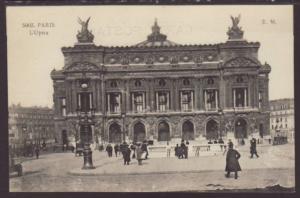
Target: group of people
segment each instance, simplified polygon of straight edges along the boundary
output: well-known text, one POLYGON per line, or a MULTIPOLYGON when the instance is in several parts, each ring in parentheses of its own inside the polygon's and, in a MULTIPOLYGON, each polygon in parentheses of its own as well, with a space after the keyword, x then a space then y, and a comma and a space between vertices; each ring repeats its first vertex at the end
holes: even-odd
POLYGON ((175 156, 179 158, 177 159, 188 159, 189 146, 189 142, 187 140, 185 144, 184 141, 185 140, 181 140, 181 144, 179 147, 178 143, 175 148, 175 156))
POLYGON ((124 165, 129 165, 131 159, 135 159, 136 158, 138 162, 138 165, 142 165, 142 160, 147 159, 149 154, 148 151, 147 141, 142 142, 144 143, 138 143, 132 142, 130 145, 126 143, 128 142, 124 142, 121 144, 116 144, 113 146, 109 143, 106 147, 106 151, 108 155, 108 157, 112 157, 113 149, 117 158, 119 153, 120 156, 120 152, 122 154, 124 162, 124 165))

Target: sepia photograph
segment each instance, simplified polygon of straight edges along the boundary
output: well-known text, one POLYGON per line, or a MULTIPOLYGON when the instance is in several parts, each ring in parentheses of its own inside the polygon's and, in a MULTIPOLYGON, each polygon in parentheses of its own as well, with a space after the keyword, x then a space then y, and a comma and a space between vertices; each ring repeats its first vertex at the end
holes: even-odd
POLYGON ((162 5, 150 6, 130 5, 82 6, 6 6, 8 102, 9 170, 9 192, 219 192, 255 192, 295 193, 294 64, 293 5, 218 5, 212 6, 180 5, 174 6, 162 5))

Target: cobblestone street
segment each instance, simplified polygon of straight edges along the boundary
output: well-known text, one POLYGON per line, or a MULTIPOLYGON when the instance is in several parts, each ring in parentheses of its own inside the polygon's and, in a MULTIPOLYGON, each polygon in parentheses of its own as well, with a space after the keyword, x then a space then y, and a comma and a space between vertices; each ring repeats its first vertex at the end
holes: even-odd
POLYGON ((108 158, 104 152, 93 151, 93 158, 96 169, 83 171, 81 168, 83 161, 82 157, 74 157, 74 153, 59 153, 43 155, 37 160, 34 159, 23 163, 24 171, 24 176, 10 178, 10 191, 14 192, 23 191, 35 192, 72 191, 121 192, 136 191, 138 192, 143 191, 153 192, 158 191, 206 191, 220 189, 249 189, 262 188, 279 184, 284 187, 295 187, 294 176, 294 146, 289 144, 280 146, 269 146, 257 147, 261 158, 255 159, 250 159, 248 148, 244 147, 239 149, 242 156, 240 162, 242 169, 237 180, 233 178, 224 178, 225 156, 221 155, 213 156, 205 156, 197 158, 192 156, 188 159, 179 160, 175 158, 151 158, 145 161, 143 166, 139 166, 134 158, 129 166, 124 166, 121 157, 108 158))

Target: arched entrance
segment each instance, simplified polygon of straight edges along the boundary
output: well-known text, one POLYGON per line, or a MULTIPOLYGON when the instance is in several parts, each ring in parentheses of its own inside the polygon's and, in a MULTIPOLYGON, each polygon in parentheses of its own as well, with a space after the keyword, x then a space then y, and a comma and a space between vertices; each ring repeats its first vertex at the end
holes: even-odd
POLYGON ((134 142, 141 142, 145 140, 146 136, 145 128, 144 124, 143 124, 140 122, 139 122, 135 124, 134 127, 134 139, 133 137, 134 142))
POLYGON ((219 129, 218 124, 215 120, 212 119, 208 121, 206 125, 206 138, 210 140, 217 139, 218 139, 218 133, 219 129))
POLYGON ((159 123, 158 128, 158 141, 169 141, 170 139, 170 132, 168 123, 167 123, 164 121, 163 121, 159 123))
POLYGON ((184 122, 182 126, 182 139, 187 140, 194 140, 194 126, 192 122, 188 120, 184 122))
POLYGON ((121 143, 122 141, 121 126, 116 123, 114 123, 110 125, 109 130, 109 143, 121 143))
POLYGON ((235 138, 241 139, 243 138, 247 138, 247 122, 242 118, 240 118, 236 120, 235 125, 235 138))
POLYGON ((86 142, 90 142, 91 144, 92 140, 92 130, 91 126, 87 125, 82 125, 84 126, 80 126, 80 139, 83 143, 86 142))
POLYGON ((62 142, 63 146, 65 143, 67 146, 68 142, 67 131, 66 130, 62 130, 62 142))
POLYGON ((262 123, 260 123, 259 126, 259 134, 261 138, 263 138, 264 132, 264 127, 262 123))

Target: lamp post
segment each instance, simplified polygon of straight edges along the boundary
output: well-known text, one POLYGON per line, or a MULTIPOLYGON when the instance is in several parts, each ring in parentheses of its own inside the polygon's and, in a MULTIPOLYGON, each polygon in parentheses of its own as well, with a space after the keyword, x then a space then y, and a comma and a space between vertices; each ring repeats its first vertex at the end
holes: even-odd
POLYGON ((123 131, 122 135, 123 133, 123 142, 127 141, 126 140, 125 135, 125 118, 126 114, 124 111, 121 115, 123 122, 122 133, 123 131))
MULTIPOLYGON (((92 156, 92 152, 90 146, 89 137, 89 133, 91 129, 91 125, 93 125, 94 113, 95 115, 95 109, 94 109, 90 107, 89 109, 85 106, 83 109, 81 104, 80 109, 77 109, 77 115, 79 119, 79 122, 80 130, 83 130, 84 137, 81 137, 81 141, 83 142, 83 151, 84 163, 82 169, 95 169, 94 165, 93 167, 92 156)), ((88 84, 85 82, 81 84, 81 86, 83 93, 86 93, 82 96, 87 98, 83 99, 86 101, 89 101, 87 97, 87 94, 88 96, 87 92, 88 84)))

